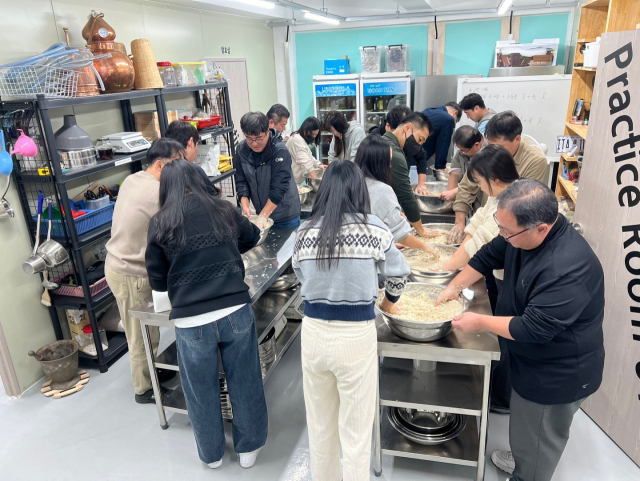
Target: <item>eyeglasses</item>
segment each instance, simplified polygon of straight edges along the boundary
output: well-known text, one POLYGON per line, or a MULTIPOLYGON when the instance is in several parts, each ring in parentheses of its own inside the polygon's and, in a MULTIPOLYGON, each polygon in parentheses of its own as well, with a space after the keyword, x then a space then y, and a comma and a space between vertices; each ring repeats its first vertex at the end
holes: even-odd
POLYGON ((469 151, 474 147, 472 145, 472 147, 465 150, 464 151, 458 148, 458 151, 464 155, 467 155, 469 151))
POLYGON ((538 224, 531 227, 523 230, 515 234, 511 235, 507 235, 504 229, 499 223, 497 219, 497 213, 494 213, 493 216, 494 220, 498 226, 500 235, 504 237, 505 241, 510 242, 510 239, 519 235, 523 233, 531 230, 543 224, 538 224))
POLYGON ((257 137, 251 137, 245 136, 246 141, 249 143, 257 144, 263 142, 265 139, 267 135, 266 133, 262 135, 257 137))

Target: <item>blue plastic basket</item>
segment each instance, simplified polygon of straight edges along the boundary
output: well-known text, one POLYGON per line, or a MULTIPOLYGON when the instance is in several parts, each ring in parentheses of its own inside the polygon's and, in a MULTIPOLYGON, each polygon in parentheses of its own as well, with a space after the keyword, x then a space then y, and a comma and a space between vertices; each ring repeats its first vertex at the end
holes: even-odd
MULTIPOLYGON (((75 219, 75 226, 78 235, 85 233, 111 221, 113 217, 115 202, 110 202, 109 205, 93 211, 89 211, 84 215, 75 219)), ((52 223, 52 236, 64 237, 67 227, 64 221, 54 219, 52 223)), ((48 220, 43 219, 47 215, 43 215, 41 226, 41 231, 42 235, 46 235, 48 227, 48 220)), ((33 216, 33 220, 37 223, 37 216, 33 216)))

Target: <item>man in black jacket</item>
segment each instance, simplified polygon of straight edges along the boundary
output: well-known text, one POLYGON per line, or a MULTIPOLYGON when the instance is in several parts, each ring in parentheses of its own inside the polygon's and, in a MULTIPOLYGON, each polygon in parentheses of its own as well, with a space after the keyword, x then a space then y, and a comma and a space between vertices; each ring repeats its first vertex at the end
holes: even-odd
POLYGON ((464 332, 487 330, 507 340, 512 380, 510 435, 511 452, 495 451, 491 457, 496 466, 512 475, 512 481, 550 481, 567 442, 573 417, 585 398, 597 391, 601 383, 604 364, 604 351, 602 326, 604 311, 604 276, 600 262, 588 244, 558 211, 555 195, 542 183, 532 180, 519 180, 498 196, 498 207, 495 217, 501 234, 484 247, 470 260, 469 264, 444 290, 438 301, 456 297, 459 290, 472 284, 495 269, 504 269, 504 278, 497 302, 495 317, 468 312, 453 320, 454 327, 464 332))
POLYGON ((240 124, 245 140, 239 144, 236 150, 237 161, 236 166, 236 187, 244 215, 251 216, 250 201, 257 212, 263 219, 272 218, 276 227, 298 227, 300 223, 300 202, 297 187, 291 169, 291 157, 284 143, 277 141, 269 128, 269 119, 260 112, 249 112, 241 118, 240 124))

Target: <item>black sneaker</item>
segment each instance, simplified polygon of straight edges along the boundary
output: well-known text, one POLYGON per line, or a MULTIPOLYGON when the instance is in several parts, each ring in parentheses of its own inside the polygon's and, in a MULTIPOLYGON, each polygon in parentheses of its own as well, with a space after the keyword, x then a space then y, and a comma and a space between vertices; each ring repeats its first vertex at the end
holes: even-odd
MULTIPOLYGON (((149 389, 149 390, 142 394, 141 395, 135 394, 135 401, 140 404, 148 404, 155 403, 156 401, 153 389, 149 389)), ((161 387, 161 392, 162 400, 164 401, 166 396, 167 390, 161 387)))

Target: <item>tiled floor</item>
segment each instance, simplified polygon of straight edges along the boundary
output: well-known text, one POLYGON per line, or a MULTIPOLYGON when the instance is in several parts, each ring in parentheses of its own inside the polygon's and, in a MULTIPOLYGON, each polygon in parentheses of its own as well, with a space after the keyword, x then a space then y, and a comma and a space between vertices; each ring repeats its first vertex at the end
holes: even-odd
MULTIPOLYGON (((199 461, 190 425, 184 415, 170 415, 170 429, 161 431, 154 405, 135 405, 130 377, 128 356, 123 357, 105 375, 91 370, 91 379, 83 391, 61 400, 46 399, 36 387, 16 401, 0 395, 0 481, 31 481, 39 479, 50 481, 90 480, 111 481, 241 480, 298 481, 310 480, 308 446, 299 357, 299 338, 285 356, 266 386, 270 426, 269 439, 254 468, 246 471, 240 468, 228 434, 228 448, 222 469, 212 471, 199 461)), ((628 481, 640 479, 640 469, 581 411, 576 415, 569 444, 554 477, 554 481, 628 481)), ((475 479, 475 470, 448 465, 384 456, 381 481, 453 481, 475 479)), ((507 447, 508 416, 491 415, 487 450, 507 447)), ((485 481, 504 481, 507 476, 501 473, 488 460, 485 481)))

